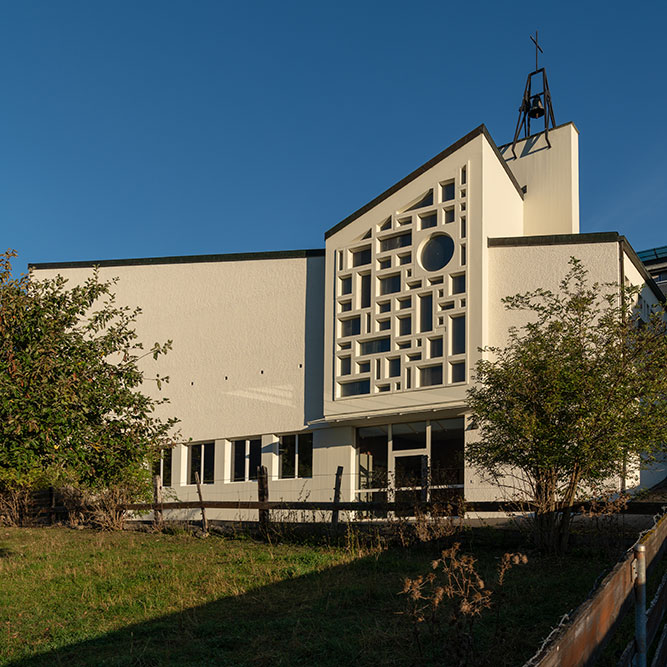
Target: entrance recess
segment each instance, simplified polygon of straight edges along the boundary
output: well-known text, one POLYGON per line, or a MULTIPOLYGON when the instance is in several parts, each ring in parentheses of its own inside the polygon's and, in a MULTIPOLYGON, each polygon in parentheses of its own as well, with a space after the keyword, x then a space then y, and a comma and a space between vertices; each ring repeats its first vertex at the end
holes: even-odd
POLYGON ((357 500, 379 502, 398 501, 407 503, 425 501, 450 503, 462 495, 464 484, 464 417, 416 422, 407 422, 357 428, 358 471, 357 500))

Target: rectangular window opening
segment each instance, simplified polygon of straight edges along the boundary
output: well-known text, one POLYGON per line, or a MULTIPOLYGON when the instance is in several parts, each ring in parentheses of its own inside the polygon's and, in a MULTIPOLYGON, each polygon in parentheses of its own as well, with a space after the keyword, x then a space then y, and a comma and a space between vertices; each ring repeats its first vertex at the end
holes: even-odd
POLYGON ((441 184, 442 200, 443 202, 450 201, 455 199, 455 187, 454 180, 452 180, 441 184))
POLYGON ((368 394, 370 393, 370 380, 368 379, 345 383, 340 383, 340 393, 341 397, 347 397, 368 394))
POLYGON ((261 465, 261 439, 253 439, 249 441, 249 480, 256 480, 258 477, 258 469, 261 465))
POLYGON ((400 377, 401 369, 401 362, 400 357, 398 358, 390 359, 388 362, 388 376, 391 378, 396 377, 400 377))
POLYGON ((437 214, 436 212, 426 215, 419 216, 420 222, 420 229, 424 230, 430 228, 437 226, 437 214))
POLYGON ((383 337, 361 342, 360 345, 360 355, 364 356, 366 355, 380 353, 389 351, 390 347, 390 336, 383 337))
POLYGON ((465 374, 465 362, 451 363, 451 371, 452 383, 456 383, 465 382, 466 379, 465 374))
POLYGON ((433 298, 432 294, 428 294, 420 296, 420 332, 427 332, 433 330, 433 298))
POLYGON ((458 316, 456 317, 451 317, 451 324, 450 328, 451 332, 451 354, 453 355, 466 353, 466 345, 465 334, 466 330, 465 325, 465 316, 458 316))
POLYGON ((439 365, 420 368, 420 386, 423 387, 434 386, 443 384, 443 377, 442 366, 440 363, 439 365))
POLYGON ((214 462, 215 446, 213 442, 198 444, 188 446, 188 478, 189 484, 196 484, 196 475, 198 474, 202 484, 214 483, 214 462))
POLYGON ((380 251, 384 252, 411 245, 412 241, 412 233, 410 231, 383 239, 380 242, 380 251))
POLYGON ((359 335, 361 330, 360 323, 360 315, 355 317, 351 318, 340 321, 341 331, 341 337, 353 336, 354 335, 359 335))
POLYGON ((169 448, 162 451, 162 485, 165 487, 170 487, 172 484, 172 467, 173 449, 169 448))
POLYGON ((400 451, 412 449, 426 449, 426 422, 415 422, 413 423, 400 423, 392 425, 392 447, 393 451, 400 451))
POLYGON ((438 358, 443 356, 443 341, 442 337, 437 337, 439 338, 430 339, 429 344, 429 358, 438 358))
POLYGON ((466 289, 466 278, 464 273, 459 275, 453 276, 451 278, 451 294, 460 294, 465 293, 466 289))
POLYGON ((371 246, 366 247, 352 252, 353 264, 354 267, 367 265, 371 263, 371 246))
POLYGON ((280 437, 279 442, 279 477, 282 479, 294 478, 296 469, 296 435, 285 435, 280 437))
POLYGON ((297 447, 298 467, 297 472, 299 478, 312 478, 312 463, 313 441, 313 433, 300 433, 297 438, 297 447))
POLYGON ((380 294, 385 295, 400 292, 401 288, 401 277, 399 273, 393 275, 380 278, 380 294))
POLYGON ((232 451, 233 468, 232 481, 245 481, 246 475, 245 465, 246 461, 246 440, 236 440, 232 442, 232 451))
POLYGON ((371 274, 365 274, 361 276, 361 308, 365 308, 370 307, 371 301, 371 274))

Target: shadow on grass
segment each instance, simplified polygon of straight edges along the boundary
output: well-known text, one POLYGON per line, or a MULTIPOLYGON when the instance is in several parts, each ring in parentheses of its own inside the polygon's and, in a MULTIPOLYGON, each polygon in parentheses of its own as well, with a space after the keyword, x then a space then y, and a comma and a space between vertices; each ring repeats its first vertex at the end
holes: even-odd
POLYGON ((429 560, 410 558, 398 550, 360 559, 348 564, 268 585, 235 597, 229 597, 161 617, 39 655, 9 663, 29 667, 47 665, 285 665, 406 664, 402 626, 406 621, 397 613, 403 608, 403 600, 395 594, 402 588, 402 577, 414 570, 422 572, 429 560))
MULTIPOLYGON (((444 641, 425 643, 424 656, 419 655, 412 641, 413 626, 409 618, 400 613, 405 609, 405 599, 399 595, 404 578, 428 573, 431 559, 439 554, 435 544, 415 549, 392 549, 312 574, 300 576, 141 623, 8 664, 18 667, 98 665, 324 665, 447 665, 450 653, 444 641)), ((504 637, 490 665, 521 665, 532 653, 558 616, 582 600, 600 567, 582 559, 566 571, 558 561, 532 561, 526 568, 526 575, 504 589, 511 600, 503 624, 504 637), (581 581, 573 585, 572 576, 576 570, 581 581)), ((500 556, 508 547, 497 543, 478 550, 479 545, 465 544, 464 549, 480 555, 480 573, 491 582, 500 556)), ((498 644, 489 616, 489 627, 481 627, 480 655, 498 644)))

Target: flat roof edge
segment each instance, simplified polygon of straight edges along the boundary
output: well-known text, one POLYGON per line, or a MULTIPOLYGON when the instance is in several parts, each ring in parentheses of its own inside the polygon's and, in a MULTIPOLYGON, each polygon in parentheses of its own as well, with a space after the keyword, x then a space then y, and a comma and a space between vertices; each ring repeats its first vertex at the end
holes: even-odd
POLYGON ((598 232, 594 233, 549 235, 543 235, 520 237, 509 237, 487 238, 487 247, 516 247, 562 245, 588 244, 597 243, 618 243, 642 276, 646 284, 661 303, 665 303, 666 299, 665 295, 650 274, 626 238, 616 232, 598 232))
POLYGON ((547 245, 559 245, 612 242, 618 241, 620 237, 617 232, 596 232, 594 233, 542 235, 514 237, 504 237, 488 238, 487 243, 487 247, 513 247, 547 245))
MULTIPOLYGON (((551 132, 555 131, 567 126, 572 126, 578 135, 581 134, 573 121, 568 121, 554 127, 549 130, 551 132)), ((535 134, 530 135, 530 137, 525 137, 517 139, 517 144, 526 141, 527 139, 537 137, 544 133, 544 130, 540 131, 535 134)), ((500 145, 499 148, 501 150, 506 149, 512 145, 513 141, 500 145)))
POLYGON ((250 261, 280 259, 291 259, 317 257, 324 257, 325 249, 303 249, 301 250, 271 251, 259 252, 176 256, 85 261, 55 262, 29 263, 27 268, 37 270, 52 269, 108 267, 179 264, 224 262, 235 261, 250 261))

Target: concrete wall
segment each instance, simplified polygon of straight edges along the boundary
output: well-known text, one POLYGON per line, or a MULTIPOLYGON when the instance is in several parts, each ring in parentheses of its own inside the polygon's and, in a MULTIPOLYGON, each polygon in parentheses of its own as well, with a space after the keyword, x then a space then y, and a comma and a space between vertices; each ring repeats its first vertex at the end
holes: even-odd
POLYGON ((489 248, 488 310, 489 316, 488 338, 484 345, 506 345, 508 329, 512 326, 518 327, 526 322, 526 313, 522 311, 507 311, 500 300, 505 297, 533 290, 539 287, 557 292, 561 281, 569 270, 569 257, 577 257, 588 271, 592 282, 619 282, 619 246, 617 242, 604 243, 577 243, 562 245, 544 245, 497 247, 489 248))
POLYGON ((510 144, 501 148, 502 153, 520 185, 527 188, 524 206, 524 234, 528 236, 533 235, 579 233, 579 181, 578 158, 578 131, 571 122, 548 132, 551 149, 547 144, 544 133, 533 136, 518 142, 515 150, 517 158, 513 157, 510 144))
MULTIPOLYGON (((99 270, 101 279, 120 278, 115 289, 118 305, 141 306, 143 312, 137 323, 139 338, 148 349, 155 341, 173 340, 173 349, 156 363, 149 359, 141 363, 148 378, 156 372, 171 378, 160 394, 152 382, 145 385, 147 393, 169 396, 170 402, 160 413, 179 417, 183 438, 198 441, 301 430, 307 421, 321 416, 322 350, 322 304, 324 261, 322 257, 234 261, 103 267, 99 270)), ((73 284, 81 282, 93 274, 90 268, 36 270, 36 278, 43 278, 61 273, 73 284)))
MULTIPOLYGON (((482 342, 487 324, 485 317, 485 301, 487 236, 521 235, 524 227, 522 199, 494 147, 481 133, 328 238, 326 246, 324 412, 326 417, 391 414, 398 410, 417 411, 426 407, 447 409, 464 407, 469 378, 469 369, 476 358, 476 349, 482 342), (389 390, 351 397, 337 396, 336 363, 340 352, 336 331, 340 299, 338 276, 347 274, 351 267, 339 263, 340 252, 345 256, 354 248, 370 244, 376 253, 386 220, 390 220, 392 234, 411 229, 412 245, 399 250, 412 252, 412 262, 404 267, 392 264, 392 271, 400 270, 402 290, 391 299, 413 295, 413 302, 420 294, 432 291, 436 307, 433 330, 428 336, 420 335, 414 325, 410 339, 410 353, 424 353, 430 337, 441 335, 448 341, 450 315, 466 315, 466 359, 456 358, 451 362, 466 361, 466 383, 448 382, 449 357, 445 351, 444 368, 444 386, 419 387, 413 378, 418 370, 415 365, 410 388, 403 374, 400 390, 393 380, 389 390), (420 264, 421 249, 435 231, 449 233, 455 244, 454 258, 440 271, 428 272, 420 264), (408 206, 431 188, 436 195, 432 209, 438 212, 438 227, 421 230, 416 213, 410 226, 400 227, 408 206), (456 201, 442 202, 437 198, 439 184, 453 179, 456 186, 456 201), (464 272, 466 276, 466 292, 459 297, 449 293, 450 276, 464 272), (451 204, 455 205, 455 221, 444 225, 440 212, 451 204), (439 310, 446 301, 454 303, 452 311, 439 310), (420 289, 412 289, 409 284, 415 280, 422 280, 420 289), (465 218, 466 235, 460 234, 462 218, 465 218), (439 278, 443 284, 431 288, 432 281, 439 278), (467 170, 465 183, 461 177, 463 167, 467 170)), ((365 331, 364 317, 376 321, 375 296, 367 315, 362 310, 362 332, 353 343, 384 334, 381 330, 365 331)), ((397 345, 394 324, 384 335, 392 335, 392 347, 381 359, 402 355, 402 373, 406 372, 406 356, 397 345)), ((378 267, 376 261, 368 268, 376 285, 378 267)), ((415 303, 405 313, 417 318, 415 303)), ((391 315, 393 323, 396 313, 393 305, 391 315)))
MULTIPOLYGON (((303 431, 308 421, 322 417, 322 345, 324 257, 313 256, 254 260, 111 266, 99 269, 101 279, 120 278, 115 289, 118 304, 143 308, 135 329, 147 350, 156 341, 173 340, 173 349, 155 363, 151 357, 140 362, 149 378, 157 373, 171 377, 160 393, 149 380, 143 390, 156 397, 167 396, 171 403, 159 409, 162 415, 180 418, 181 441, 215 442, 215 483, 203 485, 205 498, 216 500, 257 500, 256 482, 231 482, 231 441, 239 438, 262 437, 262 463, 268 467, 273 498, 297 499, 315 486, 310 480, 278 480, 278 436, 282 433, 303 431)), ((173 488, 168 492, 174 500, 197 500, 196 487, 188 484, 187 445, 177 445, 173 451, 173 488)), ((76 285, 92 275, 91 268, 47 268, 34 271, 38 279, 60 274, 76 285)), ((333 489, 333 478, 338 460, 350 471, 349 457, 342 450, 324 457, 314 456, 314 472, 319 475, 323 465, 334 465, 327 485, 333 489)), ((184 518, 198 516, 196 511, 181 513, 184 518)), ((238 518, 235 512, 225 512, 223 518, 238 518)), ((211 518, 222 518, 224 513, 211 513, 211 518)))

